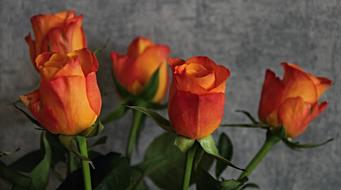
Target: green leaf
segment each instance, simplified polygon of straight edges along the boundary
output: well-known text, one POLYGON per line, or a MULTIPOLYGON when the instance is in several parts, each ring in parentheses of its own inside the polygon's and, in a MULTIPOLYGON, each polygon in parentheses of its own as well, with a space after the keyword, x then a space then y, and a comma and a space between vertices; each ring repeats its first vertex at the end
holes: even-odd
POLYGON ((142 172, 141 168, 135 166, 133 167, 132 168, 132 172, 130 184, 127 189, 128 190, 148 190, 148 188, 144 180, 145 176, 146 178, 146 172, 145 174, 143 170, 142 172))
POLYGON ((66 162, 66 155, 68 152, 68 151, 61 143, 58 137, 60 135, 53 134, 47 131, 46 132, 46 137, 51 147, 52 155, 52 160, 51 167, 54 168, 60 162, 66 162))
POLYGON ((334 140, 332 139, 334 138, 331 138, 323 142, 315 144, 302 144, 299 142, 295 142, 286 138, 283 138, 283 142, 290 148, 294 150, 297 150, 310 148, 314 148, 322 146, 334 140))
POLYGON ((226 180, 222 182, 221 182, 220 186, 221 184, 221 190, 238 190, 241 185, 243 185, 243 182, 242 182, 232 179, 228 180, 226 180))
POLYGON ((128 109, 127 108, 128 100, 126 99, 122 101, 114 111, 110 113, 105 117, 104 118, 102 122, 104 123, 102 124, 106 124, 121 118, 122 117, 123 117, 128 109))
POLYGON ((208 137, 203 138, 199 140, 198 141, 203 149, 204 149, 204 151, 218 160, 222 161, 229 166, 230 166, 234 168, 240 170, 244 170, 232 164, 231 162, 220 155, 216 146, 214 139, 213 140, 212 136, 208 136, 208 137))
POLYGON ((159 69, 160 71, 159 67, 153 74, 148 82, 145 86, 143 90, 139 96, 147 100, 152 100, 156 93, 158 89, 159 83, 159 69))
MULTIPOLYGON (((131 178, 132 169, 129 165, 129 163, 127 159, 123 157, 119 154, 114 152, 111 152, 105 155, 101 155, 93 159, 93 163, 96 169, 91 168, 91 177, 93 189, 100 190, 108 190, 113 189, 124 190, 128 188, 131 178)), ((82 169, 81 168, 67 176, 63 183, 58 187, 58 190, 80 189, 84 189, 82 169)))
MULTIPOLYGON (((233 146, 231 141, 229 137, 224 133, 222 133, 219 138, 218 143, 218 149, 221 154, 221 156, 230 161, 231 161, 233 154, 233 146)), ((219 160, 217 160, 215 174, 218 179, 219 177, 224 170, 226 169, 227 165, 223 162, 219 160)))
POLYGON ((30 174, 32 178, 32 188, 30 189, 43 189, 41 190, 46 189, 46 187, 48 183, 49 175, 51 160, 51 148, 49 143, 47 139, 46 138, 46 133, 43 133, 41 139, 41 149, 43 153, 44 151, 44 156, 42 160, 40 161, 38 165, 37 164, 33 170, 32 170, 30 174))
POLYGON ((205 170, 204 169, 200 169, 196 177, 196 186, 197 190, 219 190, 220 184, 221 183, 212 176, 205 170))
POLYGON ((108 138, 107 136, 103 136, 101 137, 95 141, 91 146, 90 144, 90 147, 94 147, 100 145, 102 145, 106 143, 108 138))
MULTIPOLYGON (((115 156, 110 161, 111 167, 112 167, 108 174, 107 174, 101 182, 96 188, 96 190, 112 190, 110 189, 126 190, 129 186, 132 174, 132 168, 130 168, 129 161, 123 157, 119 157, 115 156)), ((103 167, 107 167, 109 166, 105 166, 103 167)))
POLYGON ((247 116, 250 121, 254 124, 257 124, 258 123, 256 119, 247 111, 243 110, 236 110, 236 112, 242 113, 246 116, 247 116))
POLYGON ((127 106, 133 109, 141 112, 152 118, 159 126, 167 131, 172 132, 173 132, 173 127, 172 129, 171 125, 170 121, 166 119, 162 116, 156 112, 153 111, 149 109, 144 107, 134 106, 127 106))
POLYGON ((177 136, 175 139, 174 144, 176 146, 183 152, 187 152, 187 150, 193 146, 195 142, 195 140, 181 136, 177 136))
POLYGON ((22 188, 27 189, 30 187, 31 183, 31 179, 30 177, 25 175, 18 172, 14 169, 8 166, 2 162, 0 160, 0 177, 12 184, 16 187, 18 188, 22 188))
POLYGON ((142 163, 137 166, 143 171, 143 176, 148 176, 159 188, 167 190, 181 189, 182 185, 182 180, 184 173, 185 158, 185 154, 183 153, 173 144, 176 136, 171 133, 164 133, 153 140, 153 141, 149 146, 146 151, 144 159, 142 163))
POLYGON ((25 155, 14 162, 10 165, 10 167, 16 170, 28 173, 33 170, 33 169, 39 162, 43 157, 43 152, 40 150, 37 150, 30 152, 25 155))

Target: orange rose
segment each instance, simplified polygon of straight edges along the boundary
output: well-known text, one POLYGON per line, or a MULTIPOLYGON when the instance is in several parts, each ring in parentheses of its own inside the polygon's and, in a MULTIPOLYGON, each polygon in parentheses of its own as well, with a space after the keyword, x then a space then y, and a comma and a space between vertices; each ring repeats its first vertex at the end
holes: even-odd
POLYGON ((47 51, 65 53, 75 50, 86 48, 86 40, 85 35, 83 31, 82 24, 83 16, 77 16, 74 11, 65 11, 52 14, 40 14, 32 17, 31 20, 35 40, 33 40, 30 33, 25 39, 29 47, 31 58, 33 63, 39 54, 47 51))
POLYGON ((260 120, 273 126, 283 126, 285 129, 288 137, 296 137, 303 133, 309 123, 323 111, 327 108, 327 102, 324 102, 318 105, 318 101, 321 96, 331 85, 332 81, 326 78, 314 76, 314 75, 304 72, 303 69, 296 65, 287 63, 282 63, 284 70, 284 76, 283 80, 278 78, 273 71, 267 70, 263 86, 259 108, 259 116, 260 120))
POLYGON ((127 90, 134 95, 138 95, 144 88, 151 78, 151 77, 159 68, 159 79, 158 88, 153 98, 153 102, 161 102, 165 95, 167 90, 168 77, 167 64, 167 60, 169 53, 169 48, 165 45, 158 45, 143 37, 138 37, 130 44, 127 55, 121 55, 115 52, 111 53, 113 72, 117 81, 127 90))
POLYGON ((170 91, 169 100, 168 112, 171 123, 177 134, 193 139, 199 139, 208 136, 218 128, 223 116, 224 108, 226 82, 230 74, 229 70, 222 66, 218 65, 213 61, 207 57, 196 56, 191 58, 186 61, 179 59, 170 59, 169 62, 170 62, 173 74, 173 80, 170 91))
POLYGON ((98 63, 94 54, 87 49, 82 49, 71 52, 67 54, 46 52, 39 55, 36 60, 37 69, 41 75, 40 88, 26 95, 21 97, 22 102, 27 106, 37 120, 49 131, 56 134, 71 135, 75 135, 90 127, 96 121, 101 109, 101 98, 99 89, 97 85, 96 76, 96 72, 98 68, 98 63))

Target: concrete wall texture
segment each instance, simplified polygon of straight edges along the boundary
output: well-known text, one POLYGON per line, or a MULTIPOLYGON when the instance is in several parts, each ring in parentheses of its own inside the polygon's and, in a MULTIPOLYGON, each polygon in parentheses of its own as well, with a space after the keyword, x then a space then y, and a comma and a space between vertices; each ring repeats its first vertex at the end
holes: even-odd
MULTIPOLYGON (((207 55, 217 62, 226 66, 231 70, 232 76, 228 82, 224 122, 227 123, 247 121, 242 116, 234 112, 237 109, 247 109, 253 113, 257 113, 260 92, 266 67, 281 73, 280 61, 296 62, 306 70, 332 79, 335 84, 323 97, 330 104, 327 110, 311 124, 307 132, 298 139, 305 142, 319 142, 331 137, 336 138, 333 142, 321 148, 297 152, 290 150, 282 144, 277 145, 259 166, 251 177, 252 181, 256 182, 264 189, 302 190, 341 189, 341 150, 340 146, 341 104, 340 98, 341 85, 341 0, 260 0, 256 1, 246 0, 218 0, 214 1, 200 0, 147 0, 143 1, 131 0, 68 1, 18 0, 0 0, 0 111, 0 150, 12 150, 21 146, 21 150, 12 157, 3 158, 8 162, 38 147, 39 133, 28 120, 9 105, 21 95, 33 90, 38 84, 38 77, 31 64, 24 38, 31 30, 29 18, 36 13, 73 9, 84 15, 84 27, 90 48, 94 49, 102 46, 109 38, 110 42, 105 52, 106 57, 100 64, 98 76, 104 104, 103 115, 113 109, 119 100, 115 93, 111 79, 109 53, 111 49, 124 53, 129 42, 138 35, 146 36, 157 42, 167 44, 171 47, 173 56, 186 58, 196 55, 207 55)), ((262 131, 239 129, 218 129, 230 134, 236 150, 233 160, 238 165, 245 166, 262 144, 265 136, 262 131)), ((111 137, 106 145, 99 149, 105 151, 114 150, 124 153, 131 115, 129 114, 116 123, 108 125, 104 132, 111 137)), ((154 137, 162 132, 148 119, 147 124, 143 131, 139 151, 134 158, 135 163, 143 157, 143 152, 154 137)), ((236 176, 235 172, 229 170, 224 173, 225 178, 236 176)))

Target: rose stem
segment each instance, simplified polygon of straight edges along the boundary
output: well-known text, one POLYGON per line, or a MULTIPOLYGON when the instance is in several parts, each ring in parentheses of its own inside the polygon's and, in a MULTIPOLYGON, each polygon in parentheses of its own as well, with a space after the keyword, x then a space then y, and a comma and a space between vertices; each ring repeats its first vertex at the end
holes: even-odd
POLYGON ((133 111, 133 123, 131 128, 130 131, 127 148, 126 149, 126 156, 129 160, 130 162, 132 155, 133 151, 135 147, 136 146, 138 133, 142 124, 142 123, 144 120, 144 114, 141 112, 134 110, 133 111))
POLYGON ((272 147, 274 145, 280 141, 280 139, 277 135, 270 133, 269 133, 263 145, 256 155, 255 156, 247 166, 244 172, 239 176, 238 180, 240 180, 244 178, 249 176, 252 172, 263 159, 270 150, 272 147))
MULTIPOLYGON (((82 166, 84 182, 85 190, 90 190, 92 189, 91 182, 90 170, 89 166, 89 162, 85 160, 82 160, 82 166)), ((77 139, 78 139, 78 141, 80 152, 83 157, 88 158, 87 141, 86 137, 79 136, 77 139)))
POLYGON ((183 186, 182 190, 188 190, 189 188, 191 176, 192 168, 195 155, 196 151, 196 145, 194 145, 188 150, 186 159, 185 172, 183 182, 183 186))

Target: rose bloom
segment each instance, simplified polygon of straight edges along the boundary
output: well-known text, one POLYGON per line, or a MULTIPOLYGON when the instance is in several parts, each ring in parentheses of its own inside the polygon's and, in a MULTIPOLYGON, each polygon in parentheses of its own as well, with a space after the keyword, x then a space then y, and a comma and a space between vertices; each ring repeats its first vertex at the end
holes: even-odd
POLYGON ((173 74, 173 80, 171 86, 169 98, 168 112, 171 123, 177 134, 193 139, 199 139, 208 136, 218 128, 222 119, 224 111, 226 81, 230 74, 229 70, 223 66, 217 64, 212 60, 207 57, 198 56, 190 58, 186 61, 177 58, 169 60, 173 74))
POLYGON ((22 101, 29 109, 33 115, 42 125, 45 128, 52 133, 66 135, 75 135, 90 127, 96 120, 100 113, 101 107, 101 98, 96 79, 96 72, 98 68, 98 63, 94 54, 87 49, 80 49, 67 54, 46 52, 39 55, 36 60, 37 70, 39 71, 41 80, 39 89, 20 97, 22 101))
POLYGON ((153 102, 160 103, 163 99, 165 95, 167 90, 168 78, 167 61, 170 50, 169 50, 168 46, 155 44, 147 38, 142 37, 138 37, 133 40, 129 46, 128 51, 126 55, 121 55, 116 52, 111 53, 113 72, 116 79, 122 86, 132 94, 137 95, 142 92, 142 91, 146 85, 150 80, 153 74, 159 69, 159 81, 157 90, 152 100, 153 102))
POLYGON ((327 102, 318 103, 318 100, 331 85, 332 81, 326 78, 315 76, 312 74, 305 72, 303 69, 296 65, 287 63, 282 63, 284 70, 284 76, 282 80, 278 78, 273 71, 269 70, 266 71, 265 80, 263 86, 259 108, 259 117, 262 122, 269 124, 275 127, 282 126, 285 128, 288 137, 296 137, 302 134, 312 120, 318 116, 321 112, 325 110, 327 106, 327 102))
POLYGON ((82 24, 83 16, 76 15, 75 11, 65 11, 52 14, 41 14, 33 16, 31 20, 35 40, 33 40, 30 33, 25 39, 29 47, 32 62, 34 63, 36 57, 40 54, 47 51, 65 53, 75 50, 81 49, 87 47, 85 35, 83 31, 82 24))

